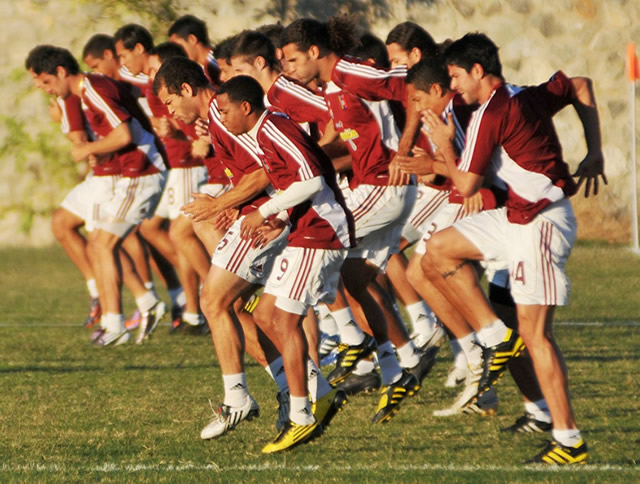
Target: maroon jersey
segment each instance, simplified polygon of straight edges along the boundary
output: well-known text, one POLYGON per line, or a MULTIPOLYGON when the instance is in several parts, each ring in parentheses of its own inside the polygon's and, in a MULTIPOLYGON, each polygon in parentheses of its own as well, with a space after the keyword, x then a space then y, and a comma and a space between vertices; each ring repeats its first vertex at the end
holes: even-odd
POLYGON ((213 50, 209 50, 207 57, 207 61, 206 65, 202 66, 204 72, 210 83, 214 86, 220 86, 220 69, 217 60, 214 55, 213 50))
POLYGON ((341 88, 349 91, 353 94, 364 99, 372 101, 381 101, 385 100, 402 102, 405 107, 407 102, 407 85, 405 81, 407 73, 407 67, 403 65, 390 69, 381 68, 356 58, 349 57, 339 60, 332 72, 332 81, 341 88))
POLYGON ((84 77, 82 89, 82 99, 85 106, 87 118, 92 129, 98 138, 103 138, 122 123, 127 121, 132 139, 130 144, 122 148, 116 153, 120 166, 122 175, 126 177, 136 177, 160 172, 166 170, 166 165, 164 149, 153 133, 149 120, 144 114, 132 94, 128 85, 101 75, 88 74, 84 77))
POLYGON ((330 114, 322 93, 316 93, 310 90, 297 81, 288 78, 280 74, 267 93, 267 99, 272 111, 282 112, 286 114, 297 123, 317 123, 325 127, 330 118, 330 114))
POLYGON ((250 133, 259 147, 263 166, 274 188, 278 191, 286 190, 293 183, 322 176, 325 183, 324 189, 306 201, 289 209, 291 228, 287 244, 296 247, 327 249, 340 249, 353 247, 353 224, 348 224, 351 215, 346 207, 342 194, 336 183, 336 174, 329 158, 311 137, 294 121, 282 113, 274 113, 267 110, 250 133))
POLYGON ((526 224, 548 205, 565 197, 571 196, 577 191, 577 187, 562 156, 562 150, 552 120, 553 115, 575 99, 574 87, 563 72, 557 72, 549 81, 538 86, 521 89, 501 83, 494 91, 489 99, 474 112, 466 134, 466 143, 459 166, 461 170, 483 175, 494 174, 506 184, 508 191, 506 203, 508 220, 513 223, 526 224))
MULTIPOLYGON (((248 174, 260 169, 262 163, 253 141, 248 135, 235 136, 226 129, 220 119, 220 113, 214 96, 210 102, 208 115, 209 121, 209 129, 217 160, 227 168, 228 178, 233 185, 237 185, 244 175, 248 174)), ((239 206, 241 216, 254 210, 269 199, 268 193, 264 192, 239 206)))
MULTIPOLYGON (((189 168, 203 165, 202 158, 192 156, 192 147, 191 143, 183 129, 184 123, 179 123, 180 127, 180 131, 184 134, 184 138, 164 137, 160 138, 165 148, 169 164, 171 168, 189 168)), ((150 81, 145 90, 145 95, 154 118, 172 118, 166 106, 153 92, 152 82, 150 81)))

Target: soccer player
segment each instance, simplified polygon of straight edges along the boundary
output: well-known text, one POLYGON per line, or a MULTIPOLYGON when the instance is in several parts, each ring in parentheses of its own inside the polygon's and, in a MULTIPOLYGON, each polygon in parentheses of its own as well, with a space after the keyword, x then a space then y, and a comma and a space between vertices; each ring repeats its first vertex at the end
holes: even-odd
MULTIPOLYGON (((353 178, 345 198, 355 220, 358 246, 351 250, 341 272, 345 287, 362 308, 378 345, 378 358, 385 390, 373 419, 376 423, 388 422, 395 414, 401 402, 421 387, 417 377, 401 368, 395 355, 387 330, 387 318, 380 305, 369 292, 370 285, 379 271, 384 269, 389 254, 397 249, 401 229, 415 199, 415 185, 389 186, 389 165, 399 138, 399 133, 391 117, 389 107, 383 103, 367 103, 333 83, 333 71, 341 60, 340 54, 353 44, 353 24, 335 16, 327 24, 310 19, 300 19, 287 26, 282 34, 283 52, 289 69, 288 74, 305 84, 315 80, 320 82, 336 129, 349 148, 352 159, 353 178)), ((344 377, 351 373, 358 360, 370 354, 372 349, 365 339, 359 347, 350 348, 349 359, 337 367, 344 377)))
POLYGON ((185 50, 189 58, 200 64, 211 84, 215 86, 219 84, 220 80, 220 68, 213 49, 209 41, 208 30, 205 22, 192 15, 184 15, 175 21, 170 27, 168 32, 169 40, 182 46, 185 50))
POLYGON ((480 104, 471 121, 465 147, 459 161, 451 142, 452 126, 444 124, 436 113, 427 113, 425 123, 445 160, 455 186, 463 196, 470 196, 477 192, 487 174, 494 174, 507 184, 508 192, 505 207, 481 212, 456 222, 453 226, 435 234, 428 242, 426 256, 441 274, 431 280, 475 329, 484 353, 484 371, 479 385, 480 393, 486 391, 502 373, 509 358, 519 353, 526 342, 553 421, 553 440, 545 450, 533 458, 533 462, 568 464, 584 462, 588 457, 587 446, 577 428, 569 397, 566 367, 551 331, 555 306, 567 304, 568 282, 564 268, 576 236, 576 222, 568 197, 576 193, 577 188, 562 157, 561 149, 551 118, 559 110, 568 104, 573 104, 584 126, 589 152, 580 169, 592 180, 603 173, 597 112, 589 82, 583 78, 569 79, 560 71, 546 83, 514 93, 503 80, 497 46, 484 34, 468 34, 450 45, 445 53, 453 88, 458 91, 466 102, 480 104), (506 258, 510 265, 511 293, 516 304, 521 337, 499 320, 481 291, 470 261, 506 258))
MULTIPOLYGON (((126 87, 107 77, 80 72, 77 62, 67 49, 56 48, 50 55, 32 64, 32 71, 48 92, 65 98, 72 94, 79 96, 87 107, 87 116, 91 127, 97 136, 97 140, 75 145, 72 154, 76 161, 94 157, 108 159, 117 153, 122 175, 115 186, 115 196, 108 202, 100 207, 101 214, 96 230, 91 233, 90 246, 97 262, 97 272, 102 281, 104 306, 101 324, 106 331, 94 342, 101 346, 126 343, 130 336, 124 325, 121 297, 121 268, 118 253, 119 246, 124 237, 152 213, 159 199, 166 176, 166 168, 163 150, 152 133, 148 120, 141 111, 126 87)), ((139 340, 144 339, 155 327, 165 308, 152 292, 146 289, 138 277, 132 288, 137 304, 143 315, 139 340)))
POLYGON ((276 334, 283 360, 291 395, 290 420, 272 442, 263 448, 264 453, 279 452, 308 441, 322 432, 322 426, 311 411, 307 385, 308 348, 302 325, 302 321, 310 306, 323 302, 330 302, 334 299, 339 279, 339 270, 352 243, 353 235, 348 218, 349 214, 336 183, 336 177, 331 162, 321 149, 294 121, 279 113, 271 113, 264 108, 262 88, 255 79, 247 76, 236 76, 219 88, 217 97, 222 122, 232 134, 248 133, 259 147, 263 167, 278 195, 247 215, 241 225, 243 236, 251 238, 269 217, 287 210, 291 227, 286 247, 277 258, 265 288, 265 293, 259 305, 264 305, 269 298, 275 299, 275 305, 268 320, 276 334))

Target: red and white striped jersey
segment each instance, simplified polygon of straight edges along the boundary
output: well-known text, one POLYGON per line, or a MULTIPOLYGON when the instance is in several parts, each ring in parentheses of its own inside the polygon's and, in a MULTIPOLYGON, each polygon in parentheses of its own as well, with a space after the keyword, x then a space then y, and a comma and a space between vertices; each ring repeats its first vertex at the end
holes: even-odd
MULTIPOLYGON (((247 135, 236 136, 229 132, 221 122, 220 113, 214 95, 210 102, 208 114, 209 124, 209 130, 217 161, 226 167, 226 173, 229 180, 233 185, 237 185, 244 175, 251 173, 262 168, 262 162, 253 140, 247 135)), ((238 207, 242 215, 254 210, 269 199, 268 193, 264 192, 238 207)))
POLYGON ((294 247, 329 249, 349 248, 353 246, 353 224, 349 222, 351 217, 336 181, 336 174, 330 159, 319 146, 298 124, 283 113, 274 113, 267 110, 250 133, 259 148, 263 167, 277 192, 285 190, 293 183, 322 176, 325 182, 324 189, 306 201, 290 209, 289 214, 291 229, 287 244, 294 247))
POLYGON ((166 155, 160 142, 153 133, 150 122, 141 109, 126 83, 120 82, 101 75, 88 74, 84 77, 82 89, 82 100, 85 107, 85 113, 92 129, 98 138, 103 138, 122 123, 127 121, 132 138, 132 142, 117 152, 122 175, 126 177, 135 177, 155 173, 166 170, 166 155))
POLYGON ((285 113, 292 119, 299 124, 306 123, 318 123, 325 126, 330 119, 329 109, 326 104, 323 95, 312 91, 297 81, 293 80, 281 74, 272 85, 267 94, 267 98, 271 111, 285 113))
POLYGON ((372 101, 401 101, 406 107, 407 97, 407 86, 405 80, 407 73, 407 66, 401 65, 391 69, 382 68, 353 57, 349 57, 340 59, 332 71, 332 81, 338 86, 349 91, 353 94, 364 99, 372 101))
POLYGON ((562 156, 562 149, 553 124, 552 116, 575 99, 574 88, 569 78, 559 70, 549 81, 538 86, 519 89, 503 83, 495 89, 490 98, 474 112, 466 134, 466 145, 459 164, 460 170, 485 175, 492 173, 507 185, 508 196, 505 204, 509 221, 513 223, 526 224, 544 208, 554 202, 572 195, 577 191, 577 187, 562 156))
POLYGON ((207 64, 202 67, 205 74, 211 84, 216 87, 220 85, 220 70, 218 62, 214 55, 213 50, 209 50, 207 57, 207 64))

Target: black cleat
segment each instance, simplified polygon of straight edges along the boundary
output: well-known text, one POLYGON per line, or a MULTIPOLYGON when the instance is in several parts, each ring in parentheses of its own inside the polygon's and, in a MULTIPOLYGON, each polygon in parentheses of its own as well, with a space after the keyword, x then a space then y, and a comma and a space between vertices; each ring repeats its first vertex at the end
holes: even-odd
POLYGON ((552 423, 542 421, 535 419, 533 415, 529 413, 525 413, 524 415, 517 419, 515 423, 508 427, 500 429, 505 432, 522 433, 542 433, 551 431, 552 427, 552 423))
POLYGON ((577 445, 569 447, 564 446, 555 441, 549 441, 543 451, 530 460, 526 461, 527 464, 533 464, 537 463, 542 464, 563 465, 576 464, 585 464, 588 459, 588 451, 587 446, 583 439, 577 445))
POLYGON ((375 340, 370 336, 365 334, 365 337, 362 343, 356 346, 345 345, 341 344, 336 363, 336 367, 328 375, 327 380, 333 385, 337 385, 343 381, 354 371, 356 366, 359 361, 371 355, 376 347, 375 340))
POLYGON ((376 413, 371 421, 374 423, 386 423, 392 419, 398 411, 401 403, 406 397, 414 395, 421 387, 415 376, 405 371, 404 370, 399 380, 391 385, 383 387, 381 391, 382 395, 378 405, 376 413))
POLYGON ((353 373, 346 378, 339 386, 347 395, 355 395, 359 393, 370 393, 378 390, 381 386, 381 378, 377 371, 373 370, 373 371, 364 375, 361 375, 353 373))
POLYGON ((479 395, 493 386, 504 373, 508 362, 512 358, 518 357, 525 348, 525 345, 517 332, 507 327, 507 332, 503 341, 497 345, 490 347, 482 347, 483 355, 483 372, 478 385, 478 389, 479 395))

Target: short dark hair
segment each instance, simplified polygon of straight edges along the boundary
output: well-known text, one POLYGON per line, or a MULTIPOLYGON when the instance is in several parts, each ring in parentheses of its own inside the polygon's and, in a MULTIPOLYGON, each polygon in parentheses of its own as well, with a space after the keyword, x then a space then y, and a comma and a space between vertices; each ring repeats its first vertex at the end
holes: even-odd
POLYGON ((186 40, 189 35, 194 35, 202 44, 209 45, 209 40, 208 31, 206 23, 202 20, 192 15, 187 14, 177 19, 170 27, 168 32, 168 36, 176 35, 181 38, 186 40))
POLYGON ((270 39, 273 44, 275 48, 282 48, 281 39, 281 34, 285 27, 279 22, 275 24, 269 24, 263 25, 257 28, 256 31, 266 36, 270 39))
POLYGON ((175 57, 188 57, 187 53, 182 46, 173 42, 165 42, 157 45, 149 51, 149 54, 157 56, 162 64, 163 63, 170 58, 175 57))
POLYGON ((216 45, 213 50, 216 59, 220 59, 226 61, 224 62, 230 63, 230 61, 234 47, 236 41, 238 36, 234 35, 224 39, 217 44, 216 45))
POLYGON ((357 28, 352 18, 345 15, 331 17, 327 23, 320 22, 314 19, 306 18, 296 20, 284 29, 281 35, 281 44, 283 47, 292 43, 296 45, 299 50, 304 51, 308 50, 312 45, 316 45, 320 49, 321 57, 330 52, 342 56, 357 44, 356 35, 357 28))
POLYGON ((74 75, 79 73, 79 65, 77 61, 70 52, 66 49, 49 45, 38 45, 30 51, 25 62, 25 66, 27 70, 31 70, 38 75, 42 73, 56 74, 58 65, 63 67, 69 75, 74 75))
POLYGON ((262 87, 253 77, 242 75, 235 76, 224 83, 219 87, 217 93, 218 95, 227 94, 232 102, 237 103, 248 102, 255 110, 264 110, 264 92, 262 87))
POLYGON ((445 92, 450 89, 450 78, 446 64, 443 58, 439 57, 428 57, 420 61, 410 68, 405 79, 406 84, 411 84, 417 89, 428 93, 433 84, 439 84, 445 92))
POLYGON ((388 53, 384 44, 381 39, 370 33, 366 32, 360 37, 358 45, 348 51, 349 55, 365 60, 370 59, 374 59, 376 66, 384 68, 390 68, 390 63, 388 53))
POLYGON ((116 56, 115 45, 113 37, 106 34, 95 34, 88 40, 83 49, 82 56, 83 59, 90 55, 97 59, 102 59, 104 55, 104 50, 110 50, 116 56))
POLYGON ((167 91, 172 94, 180 94, 182 83, 188 83, 196 94, 199 89, 209 87, 209 82, 201 66, 197 63, 185 57, 171 57, 164 62, 157 73, 153 83, 153 93, 157 96, 162 86, 166 87, 167 91))
POLYGON ((438 46, 432 37, 427 31, 417 24, 412 22, 407 21, 396 25, 389 33, 386 40, 386 45, 396 43, 401 46, 403 50, 409 52, 415 48, 420 50, 423 58, 433 56, 438 54, 438 46))
POLYGON ((114 35, 114 42, 121 41, 124 47, 129 50, 133 50, 136 44, 140 43, 148 53, 153 47, 153 38, 148 30, 139 24, 126 24, 118 29, 114 35))
POLYGON ((245 30, 238 35, 233 45, 231 57, 240 56, 250 58, 252 63, 258 57, 262 57, 271 69, 279 69, 280 63, 276 56, 274 45, 268 37, 256 31, 245 30))
POLYGON ((474 65, 479 64, 483 69, 485 74, 492 74, 502 79, 502 68, 498 53, 498 48, 492 40, 484 34, 476 32, 477 33, 469 33, 457 40, 447 47, 444 53, 445 61, 448 65, 455 65, 465 69, 469 73, 474 65))

